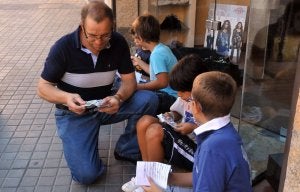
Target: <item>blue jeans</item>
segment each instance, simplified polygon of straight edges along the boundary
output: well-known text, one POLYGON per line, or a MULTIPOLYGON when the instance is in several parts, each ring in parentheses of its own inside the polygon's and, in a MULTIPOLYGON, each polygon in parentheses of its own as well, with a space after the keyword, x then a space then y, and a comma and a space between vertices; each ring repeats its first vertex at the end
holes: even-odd
POLYGON ((158 98, 153 92, 144 90, 136 92, 127 100, 122 104, 118 113, 111 115, 104 113, 96 112, 92 112, 82 115, 78 115, 66 110, 60 109, 56 109, 55 114, 58 135, 62 140, 64 155, 71 172, 73 180, 83 184, 88 184, 92 183, 103 173, 104 167, 98 153, 98 139, 100 126, 103 125, 116 123, 127 119, 128 121, 125 131, 120 137, 116 144, 115 151, 121 155, 132 159, 140 157, 139 147, 137 142, 136 131, 136 123, 139 118, 144 115, 155 115, 158 104, 158 98))

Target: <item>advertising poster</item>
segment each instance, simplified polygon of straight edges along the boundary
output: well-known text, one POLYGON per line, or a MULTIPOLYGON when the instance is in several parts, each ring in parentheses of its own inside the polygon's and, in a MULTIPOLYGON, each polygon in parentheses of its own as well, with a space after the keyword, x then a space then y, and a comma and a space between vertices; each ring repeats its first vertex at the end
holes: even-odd
POLYGON ((242 42, 244 38, 243 36, 246 35, 244 32, 247 10, 247 6, 232 5, 224 4, 217 4, 216 11, 214 11, 215 5, 211 4, 209 9, 208 18, 210 20, 214 20, 214 13, 216 21, 221 21, 221 29, 217 31, 206 29, 204 47, 207 47, 216 50, 218 54, 222 55, 226 57, 230 57, 231 61, 238 64, 242 45, 242 42))

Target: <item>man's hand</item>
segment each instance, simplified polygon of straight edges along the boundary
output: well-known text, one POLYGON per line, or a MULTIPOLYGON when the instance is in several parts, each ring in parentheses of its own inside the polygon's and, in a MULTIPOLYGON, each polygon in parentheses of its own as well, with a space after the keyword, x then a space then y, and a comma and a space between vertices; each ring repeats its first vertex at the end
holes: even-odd
POLYGON ((75 94, 69 94, 67 98, 67 102, 66 105, 68 106, 69 110, 77 114, 83 114, 86 110, 85 106, 84 106, 86 102, 79 96, 81 95, 75 94))
POLYGON ((118 112, 121 104, 121 99, 116 96, 109 96, 105 98, 104 97, 102 105, 99 108, 98 106, 98 111, 101 112, 103 112, 109 114, 113 114, 118 112))

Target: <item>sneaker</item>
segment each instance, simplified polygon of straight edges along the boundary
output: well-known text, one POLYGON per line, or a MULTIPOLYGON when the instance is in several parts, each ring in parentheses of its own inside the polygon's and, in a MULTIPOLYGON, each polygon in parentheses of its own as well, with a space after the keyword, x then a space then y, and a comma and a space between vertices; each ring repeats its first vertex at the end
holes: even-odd
POLYGON ((143 188, 139 187, 141 186, 135 185, 135 179, 133 176, 130 181, 122 185, 121 189, 125 192, 134 192, 141 191, 139 190, 143 188))
POLYGON ((134 192, 145 192, 142 187, 138 187, 135 191, 134 189, 134 192))

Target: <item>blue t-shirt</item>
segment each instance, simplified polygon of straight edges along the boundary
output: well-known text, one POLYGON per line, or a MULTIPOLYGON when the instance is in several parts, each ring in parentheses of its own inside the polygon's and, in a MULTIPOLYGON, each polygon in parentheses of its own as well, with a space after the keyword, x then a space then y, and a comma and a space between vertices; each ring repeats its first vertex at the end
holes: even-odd
MULTIPOLYGON (((169 47, 161 43, 157 44, 151 53, 150 58, 150 81, 158 79, 156 77, 157 74, 164 72, 169 73, 173 67, 177 62, 177 60, 176 58, 169 47)), ((170 95, 177 97, 177 93, 175 90, 171 89, 169 85, 165 88, 159 90, 162 91, 166 92, 170 95)))
POLYGON ((197 149, 194 157, 193 180, 193 192, 200 192, 207 191, 216 192, 222 192, 226 191, 235 192, 248 192, 252 191, 250 172, 250 168, 246 154, 242 146, 242 142, 240 136, 231 123, 228 123, 227 125, 217 130, 212 130, 202 133, 196 137, 197 141, 197 149))
POLYGON ((130 56, 129 48, 125 38, 116 32, 112 32, 112 36, 109 42, 110 46, 100 51, 97 60, 92 61, 94 59, 91 54, 84 51, 80 41, 80 29, 78 26, 77 30, 60 38, 51 48, 47 58, 42 72, 41 77, 49 82, 56 83, 58 88, 64 91, 72 93, 77 93, 85 100, 101 99, 111 94, 111 90, 116 72, 117 71, 121 74, 127 74, 135 71, 134 70, 130 56))

